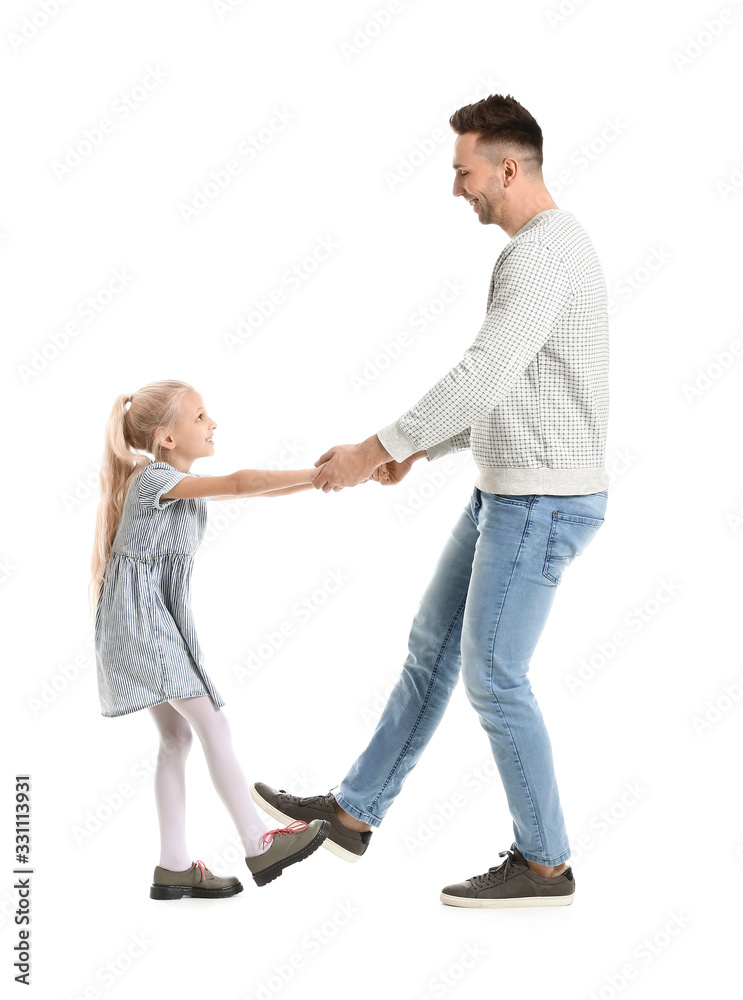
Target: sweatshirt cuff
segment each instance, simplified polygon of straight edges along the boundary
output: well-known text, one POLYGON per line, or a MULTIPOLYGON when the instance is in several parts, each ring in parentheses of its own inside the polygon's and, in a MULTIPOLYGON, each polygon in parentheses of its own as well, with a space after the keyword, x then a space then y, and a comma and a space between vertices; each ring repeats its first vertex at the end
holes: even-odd
POLYGON ((438 443, 426 449, 427 455, 429 461, 434 461, 453 451, 450 438, 446 440, 438 443))
POLYGON ((401 462, 421 449, 401 430, 400 419, 376 432, 381 443, 395 462, 401 462))

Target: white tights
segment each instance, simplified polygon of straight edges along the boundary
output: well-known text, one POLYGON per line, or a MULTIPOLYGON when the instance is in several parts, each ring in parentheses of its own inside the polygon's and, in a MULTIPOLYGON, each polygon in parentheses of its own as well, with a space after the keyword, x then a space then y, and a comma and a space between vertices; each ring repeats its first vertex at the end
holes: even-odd
POLYGON ((161 838, 160 866, 173 871, 182 871, 190 867, 193 861, 186 844, 185 827, 185 763, 193 741, 193 730, 197 734, 202 745, 213 785, 235 824, 247 857, 258 855, 266 846, 261 844, 262 836, 268 829, 261 820, 251 797, 248 784, 233 748, 229 723, 222 709, 215 709, 208 695, 176 699, 149 708, 160 734, 160 747, 155 775, 155 794, 161 838))

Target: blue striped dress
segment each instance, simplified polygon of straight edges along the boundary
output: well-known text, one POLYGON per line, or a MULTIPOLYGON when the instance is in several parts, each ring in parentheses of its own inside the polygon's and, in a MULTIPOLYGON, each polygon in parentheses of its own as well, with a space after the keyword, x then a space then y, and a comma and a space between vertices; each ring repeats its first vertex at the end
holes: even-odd
POLYGON ((95 619, 95 648, 101 715, 114 718, 176 698, 208 695, 217 709, 225 704, 204 669, 190 605, 193 557, 204 536, 207 498, 161 500, 161 496, 186 476, 205 476, 201 473, 184 473, 165 462, 151 462, 131 481, 99 595, 95 619))

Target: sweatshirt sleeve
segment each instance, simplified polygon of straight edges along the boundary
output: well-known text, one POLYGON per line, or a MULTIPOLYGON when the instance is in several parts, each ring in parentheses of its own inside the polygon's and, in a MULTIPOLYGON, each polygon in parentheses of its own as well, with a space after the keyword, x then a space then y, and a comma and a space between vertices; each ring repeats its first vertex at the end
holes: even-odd
POLYGON ((470 447, 470 428, 467 429, 457 434, 426 449, 429 461, 434 461, 448 454, 471 448, 470 447))
POLYGON ((418 450, 431 448, 437 458, 446 453, 433 447, 450 440, 463 441, 459 436, 484 417, 506 397, 517 380, 532 362, 573 300, 575 295, 564 262, 553 252, 539 243, 525 242, 514 247, 504 260, 496 276, 493 297, 479 333, 460 361, 396 421, 376 433, 394 461, 402 461, 418 450))

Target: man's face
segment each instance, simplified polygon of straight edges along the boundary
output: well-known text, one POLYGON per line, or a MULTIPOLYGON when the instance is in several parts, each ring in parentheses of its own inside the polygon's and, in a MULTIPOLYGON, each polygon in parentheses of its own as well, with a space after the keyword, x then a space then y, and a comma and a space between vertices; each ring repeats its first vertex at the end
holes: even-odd
POLYGON ((453 190, 454 196, 462 196, 473 205, 472 211, 476 212, 481 223, 486 224, 494 223, 499 224, 506 195, 502 182, 502 164, 499 168, 490 160, 473 150, 479 136, 475 133, 466 133, 457 136, 454 147, 453 164, 455 171, 453 190))

